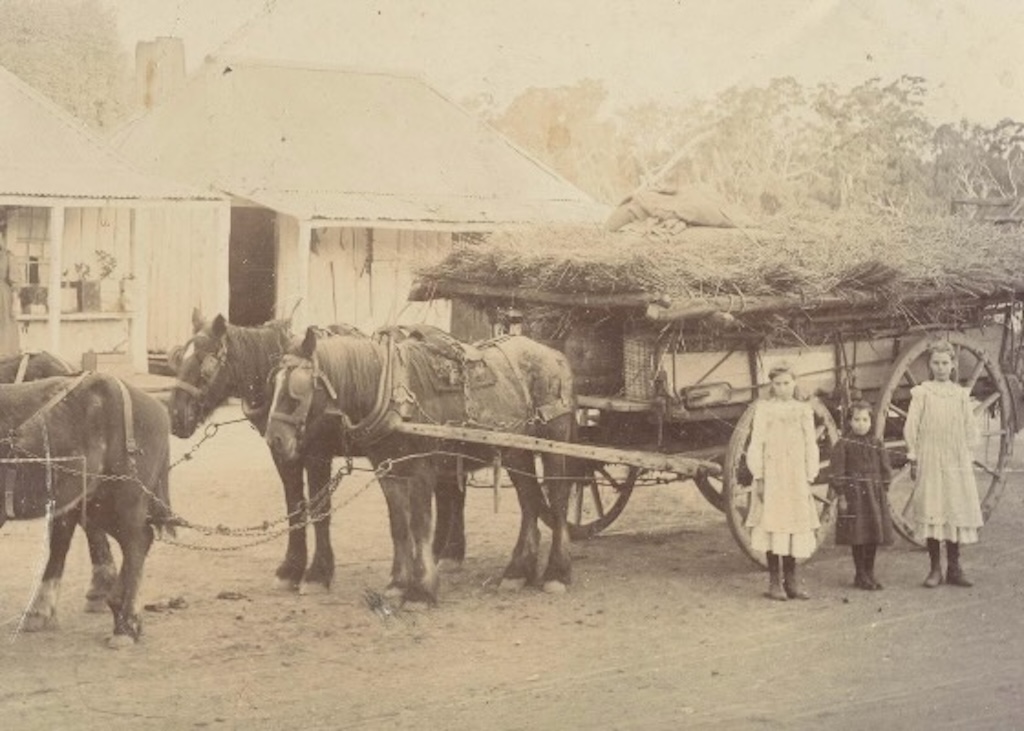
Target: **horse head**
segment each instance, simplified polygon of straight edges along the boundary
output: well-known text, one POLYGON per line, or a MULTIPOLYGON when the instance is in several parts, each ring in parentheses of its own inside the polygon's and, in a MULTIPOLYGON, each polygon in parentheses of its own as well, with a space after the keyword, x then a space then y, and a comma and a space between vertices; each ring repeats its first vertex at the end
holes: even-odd
POLYGON ((325 333, 314 327, 309 327, 301 341, 297 341, 281 359, 273 379, 273 394, 269 405, 265 440, 278 458, 288 461, 297 459, 305 448, 310 422, 318 420, 337 399, 336 391, 330 381, 320 369, 317 354, 317 342, 325 333))
POLYGON ((227 321, 220 313, 208 325, 201 317, 197 309, 193 311, 193 336, 176 357, 176 377, 169 403, 172 431, 176 437, 189 438, 211 411, 229 396, 225 365, 228 357, 227 332, 227 321))

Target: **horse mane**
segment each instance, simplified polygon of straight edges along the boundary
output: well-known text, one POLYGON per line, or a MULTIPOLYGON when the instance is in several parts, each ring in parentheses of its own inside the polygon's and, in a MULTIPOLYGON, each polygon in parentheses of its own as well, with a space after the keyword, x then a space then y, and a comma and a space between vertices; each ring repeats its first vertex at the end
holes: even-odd
POLYGON ((254 403, 259 401, 269 374, 276 366, 282 354, 287 350, 291 335, 290 320, 274 320, 258 326, 250 327, 227 324, 228 362, 234 374, 235 395, 254 403))
POLYGON ((323 338, 317 341, 316 353, 320 369, 337 390, 339 405, 352 419, 359 420, 371 409, 376 398, 379 381, 383 374, 384 356, 381 346, 360 334, 348 335, 337 335, 323 338))

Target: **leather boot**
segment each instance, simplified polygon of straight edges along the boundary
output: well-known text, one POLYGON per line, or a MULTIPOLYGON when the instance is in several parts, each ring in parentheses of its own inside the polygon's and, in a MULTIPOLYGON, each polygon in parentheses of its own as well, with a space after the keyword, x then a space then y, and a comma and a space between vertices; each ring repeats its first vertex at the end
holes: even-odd
POLYGON ((927 547, 931 566, 930 571, 923 584, 926 588, 936 588, 942 581, 941 562, 941 546, 939 540, 930 538, 927 541, 927 547))
POLYGON ((860 545, 852 545, 851 550, 855 567, 855 576, 853 584, 857 588, 868 590, 872 588, 865 575, 865 566, 864 547, 860 545))
POLYGON ((796 565, 796 559, 792 556, 783 556, 783 586, 787 597, 791 599, 800 599, 805 600, 810 598, 809 593, 804 590, 797 574, 796 565))
POLYGON ((874 567, 877 548, 877 544, 867 544, 862 547, 864 564, 865 576, 871 590, 881 590, 883 587, 877 580, 874 574, 874 567))
POLYGON ((766 556, 769 573, 769 589, 767 593, 768 597, 774 600, 785 601, 787 597, 781 582, 779 562, 779 556, 771 552, 767 552, 766 556))
POLYGON ((970 587, 974 584, 967 578, 962 569, 959 562, 959 545, 957 542, 947 541, 947 564, 946 583, 950 585, 962 587, 970 587))

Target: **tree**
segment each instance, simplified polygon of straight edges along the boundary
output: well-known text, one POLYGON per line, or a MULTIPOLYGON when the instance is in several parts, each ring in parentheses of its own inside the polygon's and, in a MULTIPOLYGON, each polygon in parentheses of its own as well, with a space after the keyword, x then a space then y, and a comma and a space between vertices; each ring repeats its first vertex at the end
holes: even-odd
POLYGON ((947 199, 966 198, 1018 198, 1024 195, 1024 124, 1006 119, 988 128, 962 120, 959 124, 944 124, 937 129, 934 136, 934 177, 937 195, 947 199))
POLYGON ((933 129, 921 111, 927 91, 924 78, 905 75, 884 86, 878 78, 871 79, 842 94, 832 85, 820 85, 812 104, 821 121, 822 138, 818 143, 821 152, 829 163, 828 177, 830 181, 828 200, 834 208, 862 208, 895 212, 932 205, 925 157, 930 147, 933 129))
POLYGON ((95 127, 110 127, 123 118, 128 108, 130 81, 128 59, 120 46, 115 12, 97 0, 0 0, 0 64, 80 119, 95 127))

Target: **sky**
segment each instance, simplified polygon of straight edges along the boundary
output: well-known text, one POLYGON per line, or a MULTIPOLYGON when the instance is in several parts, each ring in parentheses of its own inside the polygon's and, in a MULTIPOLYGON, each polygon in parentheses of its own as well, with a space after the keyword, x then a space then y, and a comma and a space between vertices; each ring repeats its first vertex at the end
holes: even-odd
POLYGON ((731 85, 760 85, 777 76, 792 76, 806 85, 830 81, 845 89, 875 76, 891 81, 903 73, 927 78, 930 91, 927 112, 936 121, 969 120, 989 125, 1007 116, 1024 121, 1024 2, 1017 0, 623 0, 613 3, 594 0, 295 0, 103 0, 117 9, 124 46, 130 51, 137 40, 170 34, 184 39, 189 68, 197 66, 207 54, 280 59, 316 65, 403 71, 422 77, 454 100, 487 94, 502 106, 525 88, 569 85, 585 77, 604 81, 613 104, 656 100, 678 102, 710 97, 731 85))

